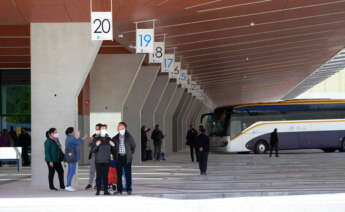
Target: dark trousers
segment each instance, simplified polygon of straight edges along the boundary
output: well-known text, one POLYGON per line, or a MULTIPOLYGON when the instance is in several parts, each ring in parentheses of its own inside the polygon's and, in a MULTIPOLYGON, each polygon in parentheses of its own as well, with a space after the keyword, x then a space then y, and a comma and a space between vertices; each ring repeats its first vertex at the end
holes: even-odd
POLYGON ((275 154, 277 158, 278 156, 279 149, 278 145, 270 145, 270 157, 272 157, 272 153, 274 149, 275 150, 275 154))
POLYGON ((203 152, 198 151, 199 157, 199 167, 201 174, 206 174, 207 168, 208 156, 208 152, 202 151, 203 152))
POLYGON ((161 143, 156 143, 154 146, 154 156, 156 160, 160 160, 161 152, 161 143))
POLYGON ((111 164, 107 163, 96 163, 96 181, 97 191, 100 191, 101 189, 101 184, 103 184, 104 188, 104 192, 106 192, 108 187, 108 181, 109 165, 111 164))
POLYGON ((65 188, 64 179, 64 172, 63 168, 61 164, 61 162, 54 162, 54 163, 53 167, 50 166, 48 162, 47 161, 48 169, 49 172, 48 177, 49 185, 50 189, 54 189, 55 188, 54 184, 54 180, 55 170, 58 174, 60 184, 60 188, 63 189, 65 188))
POLYGON ((147 160, 146 147, 146 142, 144 145, 142 142, 141 151, 141 155, 142 161, 146 161, 147 160))
POLYGON ((198 152, 199 152, 195 146, 191 145, 190 144, 190 149, 191 159, 193 163, 194 161, 194 150, 195 152, 197 162, 199 162, 199 157, 198 152))
POLYGON ((23 147, 22 152, 22 156, 23 164, 24 166, 28 166, 30 165, 30 161, 28 153, 28 149, 27 147, 23 147))
POLYGON ((127 158, 126 155, 118 155, 118 160, 116 164, 117 172, 117 186, 118 192, 122 193, 123 189, 123 185, 122 180, 123 170, 125 171, 126 185, 127 192, 128 191, 132 191, 132 179, 131 162, 127 162, 127 158))

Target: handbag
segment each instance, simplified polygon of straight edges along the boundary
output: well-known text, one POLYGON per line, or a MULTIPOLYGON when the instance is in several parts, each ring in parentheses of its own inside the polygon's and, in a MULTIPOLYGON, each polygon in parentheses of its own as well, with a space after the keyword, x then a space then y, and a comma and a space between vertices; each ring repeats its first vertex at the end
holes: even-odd
POLYGON ((59 161, 62 162, 66 162, 66 158, 65 155, 61 149, 60 147, 59 149, 59 161))

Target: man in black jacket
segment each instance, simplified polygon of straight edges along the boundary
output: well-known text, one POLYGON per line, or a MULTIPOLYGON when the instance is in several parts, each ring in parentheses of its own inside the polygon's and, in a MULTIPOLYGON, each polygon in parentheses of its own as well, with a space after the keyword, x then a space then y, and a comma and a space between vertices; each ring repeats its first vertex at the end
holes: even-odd
POLYGON ((122 178, 123 168, 125 172, 127 194, 130 195, 132 194, 132 171, 131 167, 132 165, 133 155, 135 151, 136 145, 134 140, 130 133, 127 130, 127 124, 124 122, 120 122, 118 125, 118 132, 119 132, 114 138, 113 136, 113 140, 115 143, 115 155, 117 174, 117 179, 118 181, 117 186, 117 190, 118 190, 117 194, 122 194, 123 189, 122 178))
POLYGON ((192 162, 194 162, 194 151, 195 149, 196 158, 197 162, 199 162, 199 158, 197 149, 195 143, 195 139, 198 133, 195 129, 193 125, 190 125, 190 128, 188 132, 187 131, 186 141, 187 139, 186 145, 188 145, 190 146, 190 150, 191 158, 192 162))
POLYGON ((154 145, 154 155, 156 158, 156 160, 160 160, 161 152, 162 140, 164 137, 163 133, 162 132, 159 128, 159 127, 158 123, 155 127, 155 130, 152 132, 151 137, 152 141, 153 139, 154 145))
POLYGON ((272 157, 273 148, 275 151, 276 158, 277 157, 279 157, 278 153, 279 149, 279 141, 278 136, 277 129, 276 127, 272 133, 271 132, 270 141, 270 157, 272 157))
POLYGON ((200 133, 196 138, 196 145, 198 149, 199 153, 199 162, 200 174, 202 175, 206 175, 207 168, 208 156, 209 151, 210 141, 209 137, 205 134, 206 129, 202 126, 200 126, 199 131, 200 129, 200 133))
POLYGON ((101 185, 101 177, 102 179, 104 190, 104 195, 109 195, 108 188, 108 175, 110 162, 111 154, 113 154, 114 156, 115 150, 115 145, 111 138, 107 136, 106 127, 105 125, 102 125, 100 133, 100 136, 95 137, 94 140, 95 140, 94 144, 92 148, 92 152, 95 154, 96 174, 96 178, 97 190, 96 195, 100 195, 101 185))
POLYGON ((27 129, 23 128, 22 127, 21 134, 19 136, 18 143, 22 148, 22 152, 23 166, 28 166, 30 165, 29 150, 29 149, 31 145, 31 136, 28 134, 27 129))

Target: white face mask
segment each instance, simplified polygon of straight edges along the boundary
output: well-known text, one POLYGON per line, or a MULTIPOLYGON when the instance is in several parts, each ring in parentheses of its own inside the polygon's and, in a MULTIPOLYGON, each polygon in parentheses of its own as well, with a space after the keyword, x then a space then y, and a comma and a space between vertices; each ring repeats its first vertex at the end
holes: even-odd
POLYGON ((119 131, 120 135, 125 135, 125 129, 123 129, 119 131))
POLYGON ((101 129, 101 133, 100 131, 101 135, 106 135, 107 134, 107 130, 105 129, 101 129))
POLYGON ((52 136, 55 138, 59 138, 59 134, 57 133, 56 133, 52 136))
POLYGON ((96 135, 99 135, 100 133, 99 129, 98 131, 97 129, 95 132, 96 135))

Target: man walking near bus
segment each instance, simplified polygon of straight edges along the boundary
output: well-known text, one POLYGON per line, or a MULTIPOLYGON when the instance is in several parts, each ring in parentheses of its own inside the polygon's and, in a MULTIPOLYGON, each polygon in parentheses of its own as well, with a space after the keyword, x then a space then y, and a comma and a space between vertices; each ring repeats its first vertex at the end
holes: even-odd
POLYGON ((276 158, 277 157, 279 157, 278 153, 279 149, 279 141, 278 136, 277 129, 276 127, 272 133, 271 132, 270 141, 270 157, 272 157, 273 148, 275 151, 276 158))

